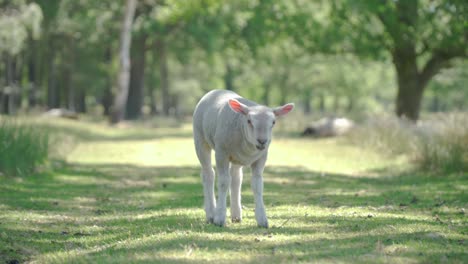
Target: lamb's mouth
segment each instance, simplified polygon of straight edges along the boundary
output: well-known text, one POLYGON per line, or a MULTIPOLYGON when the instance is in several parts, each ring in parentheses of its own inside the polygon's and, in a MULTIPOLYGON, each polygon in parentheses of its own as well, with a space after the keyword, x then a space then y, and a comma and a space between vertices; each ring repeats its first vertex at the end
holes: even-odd
POLYGON ((265 146, 263 145, 256 145, 256 148, 259 150, 264 150, 265 148, 265 146))

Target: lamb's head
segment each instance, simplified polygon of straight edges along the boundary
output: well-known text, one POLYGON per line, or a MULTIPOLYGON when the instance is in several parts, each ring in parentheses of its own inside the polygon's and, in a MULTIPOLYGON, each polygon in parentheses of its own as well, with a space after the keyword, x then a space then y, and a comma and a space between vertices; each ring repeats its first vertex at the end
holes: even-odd
POLYGON ((276 108, 271 108, 264 106, 253 106, 249 107, 241 103, 235 99, 230 99, 229 104, 232 110, 242 115, 241 119, 243 123, 242 127, 244 128, 246 139, 249 143, 255 145, 258 150, 263 150, 268 147, 271 141, 271 137, 272 129, 276 122, 276 117, 288 114, 294 108, 294 104, 290 103, 276 108))

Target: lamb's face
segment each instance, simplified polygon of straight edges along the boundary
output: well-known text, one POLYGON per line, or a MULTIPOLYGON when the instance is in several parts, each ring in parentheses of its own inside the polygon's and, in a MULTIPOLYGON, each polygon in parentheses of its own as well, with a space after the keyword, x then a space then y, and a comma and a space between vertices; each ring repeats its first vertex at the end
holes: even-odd
POLYGON ((272 109, 264 106, 259 106, 249 107, 232 98, 229 102, 229 104, 232 110, 243 115, 242 119, 244 130, 246 131, 245 135, 248 142, 256 146, 257 150, 262 150, 267 149, 271 141, 272 130, 276 122, 276 117, 287 114, 294 108, 294 104, 287 104, 283 106, 272 109))
POLYGON ((271 110, 255 112, 257 111, 251 111, 245 116, 244 120, 247 132, 247 139, 251 144, 255 145, 258 150, 263 150, 269 146, 271 139, 272 130, 276 122, 274 112, 271 110))

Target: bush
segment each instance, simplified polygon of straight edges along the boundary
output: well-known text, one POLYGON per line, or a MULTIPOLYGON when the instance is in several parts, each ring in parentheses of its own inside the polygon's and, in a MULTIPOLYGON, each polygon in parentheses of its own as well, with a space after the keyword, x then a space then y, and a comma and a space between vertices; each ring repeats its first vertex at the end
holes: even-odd
POLYGON ((450 114, 441 114, 433 116, 429 119, 413 124, 408 121, 399 119, 395 117, 382 117, 369 119, 366 124, 362 125, 349 134, 346 139, 354 144, 373 148, 383 154, 391 156, 402 155, 406 155, 422 169, 450 172, 464 172, 468 171, 468 115, 461 113, 454 113, 450 114))
POLYGON ((14 121, 0 119, 0 173, 12 176, 23 176, 33 173, 38 166, 45 163, 48 157, 49 139, 48 134, 44 130, 35 128, 31 125, 24 125, 14 121))

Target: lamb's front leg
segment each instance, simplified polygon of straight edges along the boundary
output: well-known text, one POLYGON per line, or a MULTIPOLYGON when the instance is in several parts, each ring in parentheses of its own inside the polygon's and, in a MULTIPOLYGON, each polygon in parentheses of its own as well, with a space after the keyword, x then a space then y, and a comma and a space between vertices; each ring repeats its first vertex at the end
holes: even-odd
POLYGON ((251 165, 252 171, 252 183, 251 183, 254 196, 255 208, 255 215, 258 226, 268 228, 268 222, 265 210, 263 199, 263 172, 266 160, 266 154, 265 156, 251 165))
POLYGON ((231 189, 230 197, 231 215, 231 219, 233 223, 236 222, 241 222, 242 218, 241 194, 241 188, 242 184, 243 176, 242 166, 231 164, 230 172, 231 182, 230 191, 231 189))
POLYGON ((218 199, 215 212, 214 220, 214 224, 220 226, 225 226, 226 218, 226 203, 227 195, 230 185, 230 178, 229 167, 230 163, 226 156, 220 151, 216 151, 215 155, 216 157, 216 162, 218 173, 218 199))

